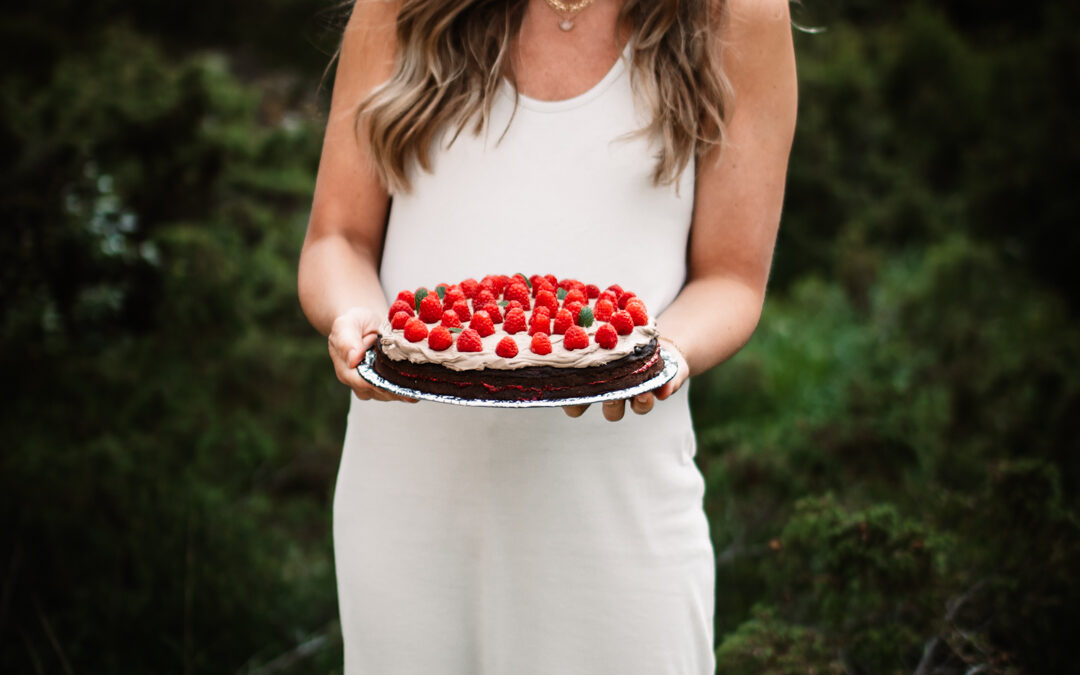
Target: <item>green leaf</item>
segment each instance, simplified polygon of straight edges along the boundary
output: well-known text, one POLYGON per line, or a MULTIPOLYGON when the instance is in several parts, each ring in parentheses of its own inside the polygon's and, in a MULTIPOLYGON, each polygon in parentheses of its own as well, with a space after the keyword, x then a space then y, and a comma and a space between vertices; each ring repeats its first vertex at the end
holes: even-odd
POLYGON ((426 288, 422 287, 416 290, 414 295, 415 299, 415 310, 419 313, 421 301, 430 293, 426 288))
POLYGON ((522 273, 517 273, 515 276, 519 277, 524 280, 525 283, 530 290, 532 289, 532 285, 528 278, 522 273))
POLYGON ((592 309, 588 306, 583 306, 579 312, 577 319, 577 325, 587 328, 591 326, 594 321, 594 317, 592 309))
POLYGON ((451 327, 447 330, 452 333, 460 333, 464 330, 463 329, 462 327, 451 327))
POLYGON ((564 300, 568 292, 566 288, 559 288, 557 291, 557 298, 560 302, 564 300))
POLYGON ((440 300, 443 300, 447 291, 447 287, 444 285, 440 285, 436 287, 436 292, 440 300))
POLYGON ((506 307, 509 303, 510 302, 506 300, 498 301, 498 305, 501 307, 506 307))

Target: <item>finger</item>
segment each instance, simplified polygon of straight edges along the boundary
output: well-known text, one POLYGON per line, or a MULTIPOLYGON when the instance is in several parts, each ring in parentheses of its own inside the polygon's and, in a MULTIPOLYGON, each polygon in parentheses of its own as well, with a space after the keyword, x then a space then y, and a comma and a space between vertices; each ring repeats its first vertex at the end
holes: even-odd
POLYGON ((625 411, 625 400, 623 399, 612 401, 606 401, 603 405, 603 414, 606 419, 613 422, 621 420, 623 418, 625 411))
POLYGON ((397 401, 409 403, 417 403, 418 399, 401 396, 370 385, 365 382, 363 386, 357 387, 353 387, 353 391, 359 399, 364 400, 393 401, 397 401))
POLYGON ((402 396, 375 386, 359 375, 356 367, 347 367, 338 371, 339 380, 351 388, 361 400, 399 401, 411 403, 417 403, 418 399, 402 396))
POLYGON ((574 418, 580 417, 588 409, 589 403, 584 405, 564 406, 563 409, 564 411, 569 417, 574 418))
POLYGON ((668 398, 680 389, 682 385, 689 375, 681 368, 675 377, 654 391, 656 398, 662 401, 668 398))
POLYGON ((640 415, 648 413, 653 407, 655 398, 651 392, 646 392, 631 399, 631 408, 635 413, 640 415))

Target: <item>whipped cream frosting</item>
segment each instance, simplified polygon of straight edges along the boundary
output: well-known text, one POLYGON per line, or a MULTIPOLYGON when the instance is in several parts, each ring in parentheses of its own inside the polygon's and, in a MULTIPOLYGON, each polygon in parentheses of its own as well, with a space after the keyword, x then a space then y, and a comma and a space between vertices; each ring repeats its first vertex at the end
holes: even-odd
POLYGON ((618 341, 613 349, 606 349, 595 343, 595 332, 605 322, 595 321, 586 331, 589 336, 589 346, 582 349, 568 350, 563 347, 563 334, 549 334, 553 352, 545 355, 534 354, 530 349, 531 337, 525 330, 510 336, 497 323, 495 334, 481 338, 484 348, 479 352, 458 352, 456 344, 443 351, 431 350, 426 340, 412 343, 405 339, 403 329, 393 330, 389 320, 384 320, 379 330, 381 349, 390 360, 408 360, 414 363, 435 363, 457 371, 489 369, 510 370, 531 366, 544 366, 574 368, 598 366, 628 355, 638 346, 647 343, 660 334, 651 316, 647 324, 635 327, 630 334, 618 336, 618 341), (495 354, 496 344, 505 337, 511 337, 517 344, 518 354, 509 360, 495 354))

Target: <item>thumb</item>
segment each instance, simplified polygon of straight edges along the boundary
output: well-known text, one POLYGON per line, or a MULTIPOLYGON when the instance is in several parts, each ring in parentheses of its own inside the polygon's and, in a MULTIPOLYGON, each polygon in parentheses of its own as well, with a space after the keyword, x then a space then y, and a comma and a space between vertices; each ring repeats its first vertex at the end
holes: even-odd
POLYGON ((359 365, 361 354, 362 352, 357 348, 354 347, 349 349, 346 360, 347 363, 350 368, 355 368, 359 365))
POLYGON ((350 368, 356 368, 360 363, 366 351, 372 347, 378 336, 377 333, 370 333, 358 339, 359 345, 352 346, 348 349, 346 361, 350 368))

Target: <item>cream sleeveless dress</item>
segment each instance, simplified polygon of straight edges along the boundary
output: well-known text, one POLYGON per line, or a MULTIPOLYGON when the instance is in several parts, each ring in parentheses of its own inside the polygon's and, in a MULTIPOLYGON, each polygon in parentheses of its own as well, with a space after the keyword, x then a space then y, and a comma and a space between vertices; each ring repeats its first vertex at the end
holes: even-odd
MULTIPOLYGON (((714 557, 703 507, 704 481, 693 460, 696 450, 685 388, 641 417, 630 411, 616 424, 605 420, 598 405, 574 420, 559 409, 507 410, 352 400, 333 506, 333 534, 346 675, 702 675, 713 672, 714 557)), ((505 136, 496 144, 513 110, 513 90, 505 82, 485 137, 463 132, 449 148, 433 147, 433 173, 413 171, 414 191, 393 197, 381 267, 381 281, 390 301, 399 290, 497 273, 554 274, 604 286, 617 283, 638 293, 656 316, 675 298, 685 280, 685 256, 693 202, 694 172, 691 164, 677 188, 651 185, 654 149, 645 139, 615 140, 645 122, 631 92, 626 52, 602 80, 583 95, 554 103, 522 97, 505 136)))

